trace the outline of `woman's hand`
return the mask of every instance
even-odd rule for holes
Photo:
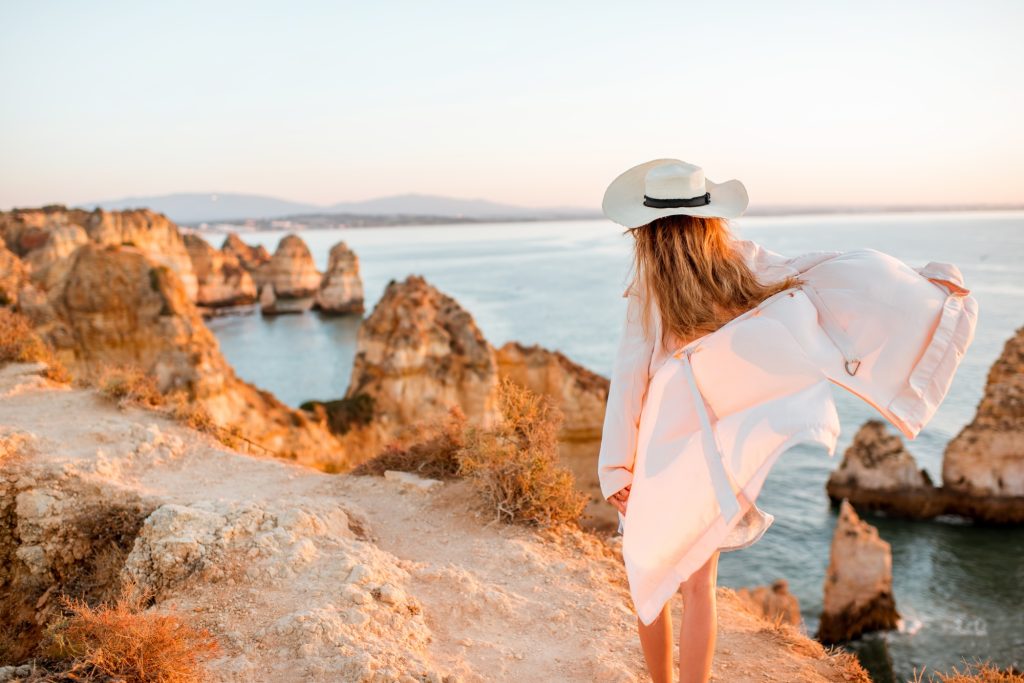
[[[624,488],[613,494],[607,500],[612,503],[621,514],[625,515],[626,513],[627,503],[631,487],[631,484],[627,484]]]

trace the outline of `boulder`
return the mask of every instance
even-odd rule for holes
[[[346,399],[365,394],[373,398],[375,420],[387,430],[444,417],[452,404],[460,406],[470,422],[487,426],[500,420],[497,402],[497,363],[494,350],[484,337],[471,315],[454,300],[431,285],[421,276],[410,275],[403,281],[390,280],[381,298],[359,329],[356,354]]]
[[[251,272],[257,269],[270,260],[270,256],[263,244],[253,247],[244,242],[235,232],[229,233],[222,245],[221,251],[236,258],[242,267]]]
[[[306,244],[298,235],[290,234],[281,239],[271,259],[259,267],[252,273],[257,285],[261,290],[267,283],[273,286],[277,299],[297,299],[310,298],[310,305],[320,286],[321,276],[315,265],[313,258]]]
[[[944,488],[960,497],[960,506],[973,512],[973,516],[996,522],[1024,522],[1024,326],[1007,341],[1001,354],[990,369],[982,398],[973,421],[962,429],[945,449],[942,474]]]
[[[755,614],[763,617],[772,622],[778,621],[796,626],[801,625],[801,615],[799,602],[796,596],[789,592],[787,580],[778,579],[769,586],[759,586],[752,588],[742,588],[738,590],[737,594]]]
[[[824,606],[816,638],[821,642],[831,644],[852,640],[869,631],[895,629],[900,616],[896,610],[892,589],[892,562],[890,545],[880,538],[876,528],[860,519],[848,501],[842,501],[831,547],[830,560],[824,585]]]
[[[562,439],[587,441],[600,439],[604,417],[604,411],[609,389],[609,380],[572,361],[559,351],[548,350],[538,345],[527,346],[511,340],[496,351],[499,375],[504,376],[538,394],[548,396],[562,412],[564,417],[560,435]]]
[[[37,331],[55,347],[57,356],[76,378],[97,380],[109,366],[134,365],[155,379],[160,392],[181,391],[208,413],[215,426],[237,431],[262,451],[316,465],[345,462],[345,454],[339,442],[320,424],[281,403],[275,396],[239,379],[221,353],[215,336],[207,329],[176,274],[167,267],[153,263],[143,251],[135,247],[83,245],[68,260],[65,276],[47,295],[48,316],[34,315],[41,323]]]
[[[197,304],[209,307],[223,307],[250,304],[256,301],[256,288],[252,276],[241,265],[238,259],[234,254],[217,250],[199,235],[189,233],[184,236],[184,241],[195,271],[198,283]]]
[[[336,314],[359,313],[364,312],[364,298],[362,282],[360,278],[358,256],[343,242],[339,242],[330,250],[328,269],[324,274],[315,298],[314,307],[326,313]]]

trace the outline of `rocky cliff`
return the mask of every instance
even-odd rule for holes
[[[504,376],[534,392],[549,397],[564,415],[561,439],[586,441],[599,440],[608,388],[608,380],[575,363],[557,351],[510,342],[497,350],[487,341],[470,314],[451,297],[439,291],[420,276],[409,276],[406,280],[390,282],[384,294],[359,330],[357,353],[347,397],[365,394],[372,396],[378,413],[396,425],[444,415],[449,404],[458,404],[472,421],[487,424],[496,419],[495,394],[499,377]]]
[[[179,278],[169,268],[153,263],[145,252],[137,247],[85,244],[62,264],[63,276],[47,293],[45,303],[25,312],[31,316],[40,334],[55,348],[59,359],[78,377],[95,381],[109,367],[132,365],[154,378],[161,392],[181,391],[206,410],[217,425],[240,430],[251,440],[277,454],[311,463],[344,462],[345,456],[335,437],[300,411],[288,408],[272,395],[239,379],[221,354],[215,337],[205,326]]]
[[[7,247],[2,236],[0,238],[0,305],[6,305],[14,303],[17,299],[19,293],[28,280],[28,272],[21,260],[11,251]]]
[[[59,276],[48,276],[51,266],[62,263],[78,246],[87,242],[103,245],[129,245],[138,248],[156,263],[167,267],[178,276],[188,297],[194,301],[198,287],[192,264],[177,226],[163,215],[145,209],[107,212],[102,210],[88,211],[52,206],[39,209],[15,210],[0,214],[0,232],[13,252],[20,256],[33,272],[33,279],[42,282],[44,288],[48,288]]]
[[[197,278],[198,286],[196,301],[198,305],[213,308],[249,304],[256,302],[257,292],[253,278],[232,252],[214,249],[206,240],[196,234],[185,234],[184,241]]]
[[[465,481],[413,488],[399,479],[324,474],[287,461],[236,454],[203,435],[141,408],[119,407],[88,389],[57,386],[40,377],[38,365],[0,366],[0,624],[14,627],[18,655],[1,663],[21,663],[35,651],[41,625],[57,614],[59,594],[100,597],[126,579],[157,593],[151,612],[173,611],[212,631],[221,644],[220,656],[208,664],[208,681],[422,681],[470,683],[497,681],[606,681],[616,683],[647,680],[618,546],[578,530],[496,526],[468,508]],[[730,590],[720,588],[715,679],[740,683],[770,680],[867,682],[866,675],[849,655],[832,655],[790,627],[774,625],[746,609]]]
[[[338,242],[330,251],[328,268],[324,274],[315,298],[314,307],[324,312],[332,314],[362,313],[364,309],[364,298],[363,287],[359,272],[358,256],[343,242]]]
[[[452,404],[459,405],[471,422],[486,426],[494,424],[499,418],[496,394],[498,373],[494,350],[484,337],[470,314],[452,298],[442,293],[419,276],[411,275],[403,281],[391,280],[370,316],[363,321],[358,333],[357,350],[346,399],[362,394],[373,397],[375,418],[387,428],[443,417]]]
[[[549,396],[563,413],[562,438],[583,441],[600,439],[609,386],[609,380],[572,361],[561,352],[548,350],[538,345],[526,346],[512,340],[496,351],[499,374],[505,376],[539,394]]]

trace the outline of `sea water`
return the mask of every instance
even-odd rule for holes
[[[329,248],[343,239],[359,256],[368,314],[390,280],[418,273],[472,313],[485,336],[497,347],[510,340],[558,349],[593,371],[609,376],[622,322],[632,239],[607,220],[349,229],[301,232],[320,270],[326,269]],[[913,677],[915,669],[945,670],[966,660],[989,659],[1000,666],[1024,667],[1024,529],[1000,529],[952,521],[905,521],[869,515],[868,519],[892,546],[895,600],[903,619],[902,630],[866,639],[857,646],[877,677],[884,680],[887,658],[898,681]],[[733,223],[734,233],[787,256],[818,250],[879,249],[917,267],[933,260],[956,263],[979,303],[978,331],[941,408],[908,448],[936,482],[941,480],[942,449],[972,418],[983,391],[987,372],[1008,338],[1024,323],[1024,212],[823,215],[792,217],[746,217]],[[843,428],[834,460],[820,446],[797,447],[785,454],[772,471],[757,503],[777,518],[762,540],[744,551],[722,554],[719,583],[732,587],[753,586],[784,577],[799,600],[808,632],[815,633],[822,604],[823,585],[836,516],[825,495],[825,482],[862,422],[877,415],[870,406],[838,387],[833,387]],[[360,316],[329,318],[314,313],[263,318],[257,314],[214,319],[208,322],[237,373],[295,406],[305,400],[340,398],[348,386]],[[242,233],[243,240],[273,250],[284,232]],[[219,248],[221,236],[207,238]]]

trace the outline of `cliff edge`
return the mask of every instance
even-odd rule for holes
[[[400,478],[330,475],[292,462],[235,453],[209,437],[143,408],[120,406],[92,390],[56,384],[40,376],[41,364],[11,364],[0,368],[0,621],[19,624],[27,652],[34,630],[56,607],[56,594],[99,590],[106,583],[130,579],[157,595],[151,610],[174,610],[216,634],[223,653],[209,665],[209,681],[432,681],[440,683],[514,680],[647,681],[621,559],[615,544],[575,529],[544,530],[487,523],[490,516],[472,510],[464,480],[422,488]],[[715,679],[722,681],[868,681],[850,655],[832,655],[791,627],[772,624],[748,610],[731,590],[721,589]]]

